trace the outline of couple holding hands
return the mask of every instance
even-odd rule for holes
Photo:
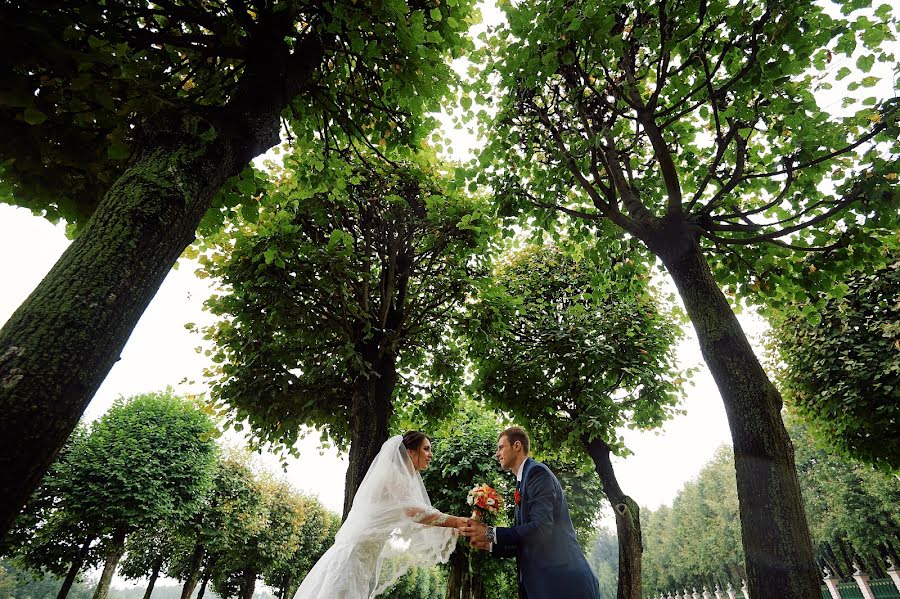
[[[431,440],[421,432],[414,431],[388,439],[371,465],[355,496],[351,510],[336,536],[334,545],[323,555],[306,577],[294,599],[371,599],[384,592],[411,567],[427,567],[446,562],[455,547],[457,531],[466,537],[472,546],[499,558],[514,557],[517,562],[519,597],[530,599],[572,598],[599,599],[598,583],[578,544],[561,484],[549,468],[529,457],[530,441],[526,431],[518,427],[510,427],[499,434],[495,455],[502,468],[515,474],[518,498],[513,527],[490,527],[479,521],[441,513],[432,507],[419,472],[427,468],[432,456]]]

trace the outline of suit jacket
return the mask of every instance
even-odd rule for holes
[[[599,599],[599,585],[585,558],[577,540],[561,485],[553,473],[543,464],[529,458],[524,462],[520,490],[520,503],[516,510],[515,525],[509,528],[496,527],[496,540],[492,554],[498,557],[515,557],[519,574],[519,596],[528,599]]]

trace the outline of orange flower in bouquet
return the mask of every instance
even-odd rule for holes
[[[488,523],[494,521],[504,506],[504,500],[496,490],[486,484],[481,484],[469,491],[467,498],[467,502],[472,508],[472,518],[478,520]]]

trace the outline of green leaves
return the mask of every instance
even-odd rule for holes
[[[900,469],[900,445],[891,431],[897,430],[900,412],[896,399],[900,385],[899,328],[895,325],[900,319],[896,298],[900,290],[900,264],[895,259],[877,271],[857,270],[831,288],[817,292],[819,301],[801,308],[802,317],[787,313],[776,314],[776,344],[783,367],[779,369],[779,378],[783,386],[787,403],[808,422],[810,431],[820,443],[855,459],[861,459],[888,471]]]
[[[875,55],[860,55],[857,59],[855,64],[858,69],[863,72],[866,73],[870,72],[875,62]]]
[[[744,557],[741,548],[733,450],[723,446],[694,480],[685,484],[670,506],[641,511],[644,530],[644,591],[652,594],[709,583],[712,578],[724,589],[730,583],[737,588],[744,575]],[[883,563],[879,549],[883,544],[895,546],[898,532],[897,507],[900,503],[900,487],[893,476],[875,470],[865,464],[833,455],[819,447],[807,428],[793,416],[785,420],[795,451],[798,476],[818,562],[825,564],[838,577],[849,577],[856,568],[852,561],[857,560],[867,572]],[[848,505],[865,506],[865,509],[847,509]]]
[[[144,2],[128,0],[107,6],[80,0],[60,5],[13,3],[1,23],[6,34],[0,47],[12,68],[5,74],[0,97],[0,162],[17,159],[2,175],[15,186],[15,196],[6,200],[81,227],[112,184],[122,173],[140,130],[143,141],[156,140],[162,111],[226,115],[231,108],[251,119],[285,120],[297,142],[346,148],[349,139],[414,147],[456,77],[448,64],[472,45],[465,32],[474,17],[472,0],[453,1],[429,10],[414,10],[403,2],[361,3],[347,0],[323,6],[315,1],[280,2],[255,7],[252,18],[243,2],[216,6],[178,1],[148,10]],[[285,75],[265,86],[265,77],[247,67],[251,53],[259,64],[287,65]],[[204,225],[211,229],[235,213],[216,209]],[[274,105],[245,100],[248,96],[274,98],[287,92],[295,97],[279,98]],[[229,125],[212,133],[234,135],[234,114],[222,118]],[[284,82],[293,78],[307,81],[301,91],[285,89]],[[212,143],[208,130],[182,133]],[[268,55],[261,56],[247,49],[264,47]],[[330,39],[327,50],[318,43]]]
[[[102,548],[116,529],[129,533],[179,527],[200,508],[211,485],[216,449],[212,441],[204,440],[214,428],[210,420],[194,403],[175,396],[168,390],[161,393],[149,393],[117,401],[110,410],[87,430],[77,430],[51,469],[28,508],[34,521],[21,523],[27,536],[16,549],[33,569],[40,570],[47,568],[62,575],[85,542],[97,540],[97,548],[90,551],[85,566],[102,562]]]
[[[514,414],[547,447],[563,448],[579,456],[582,452],[582,436],[599,437],[619,451],[623,451],[615,430],[626,424],[643,428],[657,427],[673,413],[679,391],[673,351],[679,332],[668,314],[658,308],[654,294],[646,287],[646,272],[630,258],[618,255],[599,268],[580,255],[583,246],[569,249],[528,246],[504,258],[493,278],[482,285],[476,302],[471,305],[467,339],[475,369],[474,387],[496,409]]]
[[[285,156],[284,167],[274,171],[272,181],[258,187],[265,190],[257,219],[207,239],[201,250],[201,276],[220,278],[228,291],[211,297],[206,308],[224,319],[203,331],[214,347],[213,400],[234,427],[247,418],[252,434],[261,442],[289,449],[306,426],[317,426],[340,447],[349,442],[350,420],[345,413],[354,397],[369,392],[387,372],[385,364],[416,383],[389,390],[397,409],[414,403],[419,414],[435,416],[448,410],[461,385],[462,363],[447,332],[474,282],[482,273],[495,227],[487,206],[460,193],[428,154],[391,154],[392,163],[369,151],[360,151],[361,157],[299,149]]]
[[[42,123],[47,120],[47,116],[36,108],[29,106],[25,111],[23,117],[26,123],[30,125],[38,125]]]

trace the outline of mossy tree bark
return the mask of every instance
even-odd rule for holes
[[[697,335],[703,357],[715,380],[725,406],[733,442],[743,544],[746,560],[748,586],[756,596],[789,599],[813,599],[819,597],[819,582],[797,476],[792,445],[781,418],[782,399],[760,364],[727,300],[715,281],[689,224],[678,215],[657,220],[641,238],[662,261],[675,283]]]
[[[316,41],[289,54],[282,35],[271,32],[255,42],[239,87],[226,107],[152,115],[139,129],[128,167],[103,198],[88,224],[40,284],[0,330],[0,462],[0,533],[7,531],[77,423],[86,406],[119,356],[130,334],[176,259],[194,238],[196,228],[225,179],[241,171],[251,159],[279,142],[280,115],[291,99],[305,89],[322,58],[322,48]]]
[[[642,599],[642,553],[643,549],[639,507],[630,497],[624,494],[617,480],[611,461],[611,448],[603,440],[583,438],[583,443],[595,466],[595,470],[600,478],[603,489],[614,510],[616,522],[619,552],[619,569],[617,589],[617,599]]]

